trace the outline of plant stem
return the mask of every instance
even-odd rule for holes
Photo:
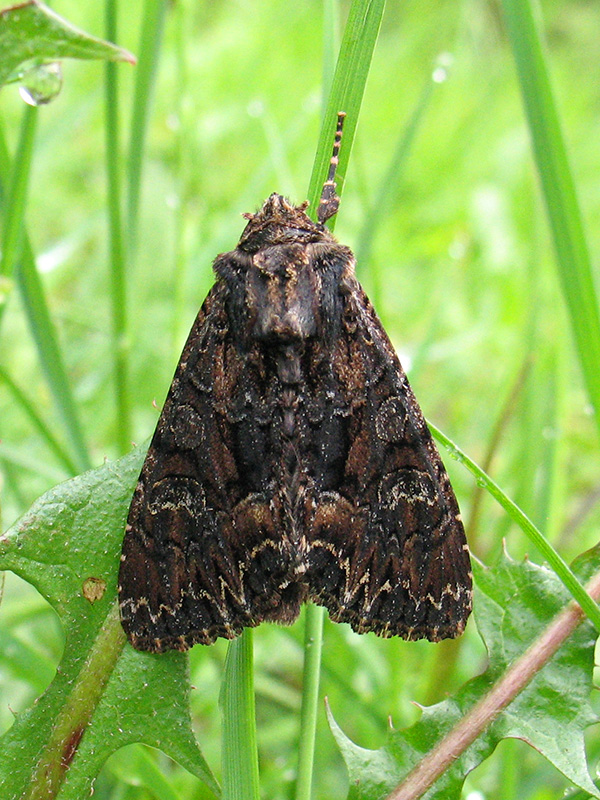
[[[589,618],[596,629],[600,632],[600,609],[595,601],[588,594],[569,566],[529,518],[502,490],[489,476],[436,427],[428,422],[433,435],[449,452],[453,458],[462,463],[476,478],[479,484],[485,488],[499,503],[539,550],[567,589]]]
[[[315,217],[323,184],[327,174],[333,146],[333,136],[338,112],[346,111],[346,121],[336,177],[338,197],[342,195],[343,181],[349,158],[366,82],[385,6],[385,0],[353,0],[349,11],[327,105],[324,114],[308,192],[311,214]],[[309,800],[311,791],[319,691],[320,665],[322,642],[323,610],[314,606],[308,606],[306,613],[306,624],[304,662],[304,682],[302,699],[300,743],[296,791],[296,800]],[[336,217],[328,222],[330,230],[334,229]]]
[[[596,423],[600,430],[600,312],[581,215],[563,136],[550,82],[540,28],[530,0],[502,0],[507,28],[516,64],[533,144],[534,155],[540,178],[557,257],[559,276],[572,327],[575,343],[590,401],[595,411]]]
[[[49,313],[48,306],[27,233],[23,224],[21,252],[19,260],[15,266],[15,276],[22,298],[23,307],[28,320],[30,332],[37,347],[40,364],[66,431],[72,450],[72,459],[80,472],[90,468],[91,462],[80,424],[75,402],[68,378],[56,332]],[[11,174],[11,164],[2,128],[0,126],[0,202],[7,192],[2,176]]]
[[[302,701],[300,735],[295,800],[310,800],[311,794],[319,692],[320,672],[324,609],[311,603],[306,606],[305,613],[305,633]]]
[[[24,217],[31,166],[38,112],[37,108],[27,105],[23,112],[20,136],[16,155],[13,162],[6,196],[2,235],[2,247],[0,263],[0,280],[6,287],[4,291],[0,288],[0,323],[3,316],[10,293],[9,289],[11,276],[19,259],[23,241]]]
[[[146,129],[154,79],[160,51],[166,6],[166,0],[146,0],[142,16],[142,30],[140,35],[139,58],[137,68],[130,136],[128,168],[128,216],[127,225],[129,265],[134,262],[137,249],[137,237],[141,180]]]
[[[228,647],[220,701],[223,721],[222,734],[222,777],[223,785],[222,800],[259,800],[259,776],[256,737],[255,704],[253,678],[253,630],[246,628],[238,639],[233,640]]]
[[[584,619],[584,613],[578,605],[570,603],[550,624],[544,632],[506,672],[496,684],[428,754],[388,796],[386,800],[417,800],[475,740],[491,723],[498,715],[528,684]],[[587,585],[587,595],[595,601],[600,598],[600,572]]]
[[[108,186],[108,206],[110,250],[112,318],[112,344],[116,399],[116,428],[118,449],[122,453],[128,452],[131,442],[130,432],[131,424],[130,419],[131,415],[128,388],[128,346],[127,337],[126,268],[121,216],[121,191],[119,145],[119,125],[117,67],[116,63],[106,62],[105,69],[106,113],[105,118],[106,159]],[[117,41],[117,0],[106,0],[106,36],[111,41]]]
[[[120,623],[118,606],[115,602],[98,635],[87,660],[83,663],[77,679],[71,686],[71,690],[56,720],[50,739],[45,747],[37,764],[27,793],[21,800],[51,800],[58,796],[72,760],[118,659],[125,643],[125,635]]]

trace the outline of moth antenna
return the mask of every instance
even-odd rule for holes
[[[339,207],[340,199],[336,193],[335,175],[339,160],[339,155],[344,119],[347,113],[340,111],[337,116],[337,123],[332,156],[330,160],[330,164],[327,179],[324,183],[317,213],[319,223],[323,224],[337,213]]]

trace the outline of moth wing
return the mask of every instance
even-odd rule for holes
[[[119,599],[123,628],[136,649],[160,652],[169,649],[185,650],[198,642],[210,644],[219,636],[232,639],[247,626],[257,625],[279,606],[289,570],[283,541],[280,504],[261,475],[268,477],[269,459],[261,429],[240,407],[237,419],[235,401],[244,404],[244,361],[234,343],[227,320],[224,284],[217,283],[200,310],[183,352],[136,487],[128,517],[119,573]],[[239,435],[234,431],[241,424],[246,441],[251,440],[260,469],[250,470],[253,485],[239,470]],[[298,609],[299,601],[287,605],[291,622]]]
[[[327,607],[335,622],[348,622],[359,633],[371,631],[383,636],[399,635],[407,639],[426,638],[435,641],[460,635],[470,614],[472,601],[470,560],[457,502],[435,444],[397,356],[368,298],[353,278],[354,284],[346,295],[340,335],[336,340],[331,358],[334,393],[346,399],[335,412],[345,420],[346,451],[335,487],[315,485],[315,509],[308,537],[307,576],[312,600]]]

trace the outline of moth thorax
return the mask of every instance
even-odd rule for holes
[[[319,305],[313,272],[308,265],[304,263],[289,265],[287,270],[277,268],[276,253],[270,263],[264,263],[249,272],[247,284],[247,302],[253,322],[254,337],[284,344],[306,340],[315,336],[318,326]]]

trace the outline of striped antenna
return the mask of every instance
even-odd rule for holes
[[[329,172],[326,180],[324,184],[317,212],[318,221],[321,225],[337,213],[340,200],[336,193],[335,173],[338,164],[343,125],[346,112],[338,112],[337,119],[337,125],[334,142],[333,153],[330,162]]]

